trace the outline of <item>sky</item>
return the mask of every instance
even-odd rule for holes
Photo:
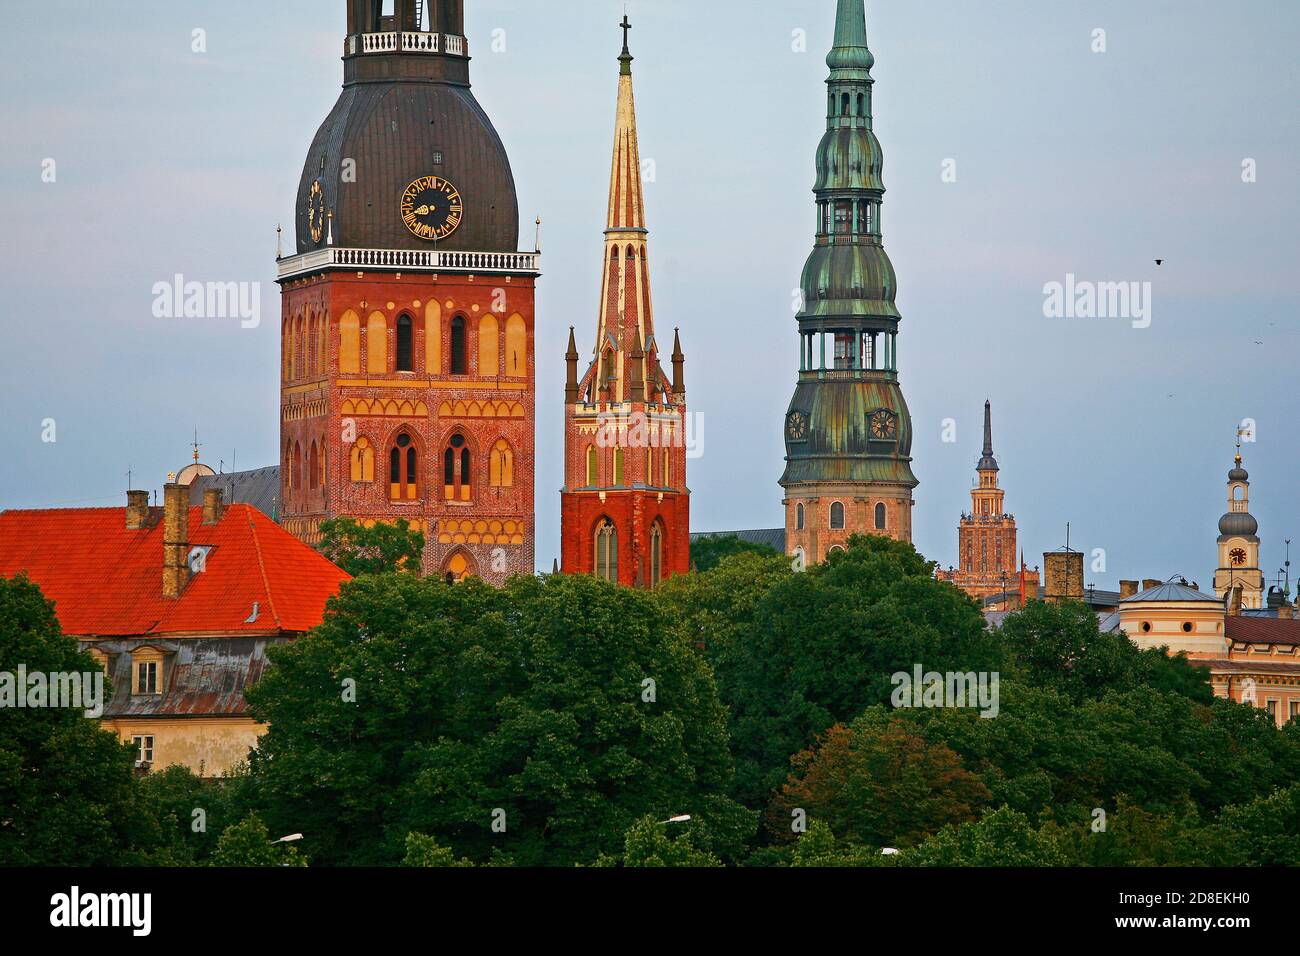
[[[1069,540],[1089,555],[1089,583],[1182,575],[1210,586],[1237,428],[1250,419],[1255,431],[1243,449],[1268,579],[1283,565],[1286,538],[1300,535],[1293,477],[1300,471],[1298,290],[1300,5],[1269,0],[986,0],[867,0],[877,131],[885,156],[884,242],[899,278],[900,380],[914,419],[915,545],[945,567],[957,561],[957,521],[969,502],[986,398],[993,402],[995,451],[1029,565]],[[195,428],[207,463],[235,471],[277,462],[279,357],[276,225],[293,223],[295,192],[310,141],[340,92],[345,0],[43,1],[6,12],[11,41],[0,64],[0,380],[2,384],[0,508],[119,506],[127,485],[155,488],[189,460]],[[641,150],[656,172],[646,187],[656,327],[682,329],[689,407],[703,416],[702,456],[689,462],[693,531],[780,526],[783,421],[799,367],[792,297],[812,244],[814,153],[822,132],[835,0],[629,0]],[[572,324],[585,354],[594,337],[616,91],[622,0],[465,0],[474,91],[504,140],[517,182],[524,249],[540,215],[544,259],[537,300],[537,565],[548,570],[559,549],[565,342]],[[261,320],[155,318],[153,286],[180,273],[192,280],[260,283]],[[1073,275],[1077,281],[1150,283],[1150,321],[1046,316],[1044,287]]]

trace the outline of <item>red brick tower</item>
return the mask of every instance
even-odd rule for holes
[[[471,92],[461,0],[395,0],[393,16],[384,16],[380,4],[349,0],[343,93],[311,145],[298,192],[297,253],[278,261],[282,289],[281,516],[287,530],[314,544],[321,520],[345,515],[369,523],[406,518],[426,533],[424,571],[457,579],[474,574],[499,584],[512,573],[534,573],[534,291],[540,256],[517,250],[519,219],[513,176],[501,139]]]
[[[938,571],[938,578],[951,582],[978,600],[1001,594],[1000,607],[1012,607],[1010,594],[1020,590],[1022,572],[1017,545],[1017,525],[1013,515],[1006,513],[1004,505],[1005,492],[999,485],[999,466],[993,452],[991,416],[991,403],[986,401],[984,412],[984,441],[982,455],[977,465],[978,484],[971,492],[971,512],[962,515],[959,526],[959,564],[958,568]],[[1023,570],[1026,596],[1032,599],[1038,595],[1039,571]]]
[[[654,587],[667,576],[689,571],[689,493],[686,482],[684,358],[678,337],[674,336],[671,380],[661,368],[651,302],[644,204],[627,31],[631,27],[625,18],[604,258],[600,313],[592,362],[582,378],[578,374],[578,354],[572,328],[567,355],[565,458],[566,479],[562,494],[562,561],[564,573],[591,573],[627,585]]]

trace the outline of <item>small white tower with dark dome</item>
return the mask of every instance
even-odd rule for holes
[[[1264,595],[1264,577],[1259,565],[1260,540],[1258,536],[1258,523],[1249,510],[1249,474],[1243,466],[1239,439],[1233,468],[1228,473],[1228,509],[1218,522],[1219,535],[1218,540],[1219,564],[1214,581],[1215,593],[1225,601],[1235,587],[1242,587],[1242,609],[1257,609],[1263,607]]]

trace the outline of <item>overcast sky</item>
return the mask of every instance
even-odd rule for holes
[[[945,566],[956,561],[957,519],[969,502],[984,399],[993,400],[996,452],[1030,565],[1063,543],[1068,520],[1075,548],[1107,552],[1097,584],[1180,573],[1209,586],[1236,427],[1254,418],[1258,439],[1244,448],[1269,577],[1283,564],[1284,538],[1300,534],[1295,477],[1300,470],[1297,307],[1300,5],[1269,0],[984,0],[868,0],[877,132],[885,153],[884,240],[899,277],[901,381],[915,421],[915,545]],[[275,224],[292,222],[296,187],[312,136],[339,94],[345,0],[44,1],[7,10],[9,44],[0,65],[0,264],[1,508],[123,504],[129,467],[136,486],[155,487],[186,462],[196,426],[207,463],[241,470],[277,462],[279,288],[274,284]],[[689,462],[693,530],[775,527],[781,523],[782,419],[794,386],[799,355],[790,300],[812,242],[814,151],[824,127],[824,60],[832,35],[835,0],[631,0],[641,147],[657,176],[646,188],[657,326],[683,328],[689,406],[704,417],[704,457]],[[538,563],[547,570],[558,551],[564,344],[571,323],[587,353],[595,330],[622,0],[466,0],[474,89],[506,143],[517,182],[527,249],[535,215],[543,218],[544,273],[538,292]],[[261,327],[247,330],[238,320],[154,318],[152,286],[178,273],[195,280],[261,282]],[[1045,318],[1043,285],[1071,275],[1093,281],[1153,283],[1150,327],[1122,319]],[[207,52],[191,52],[194,29],[206,30]],[[957,442],[943,442],[943,420],[956,420]],[[57,441],[42,441],[45,420],[54,419]],[[44,182],[45,159],[55,159],[56,182]],[[1243,182],[1244,161],[1254,160],[1256,182]],[[955,160],[956,182],[944,182],[945,160]]]

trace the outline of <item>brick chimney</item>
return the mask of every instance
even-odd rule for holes
[[[1159,579],[1144,579],[1141,588],[1144,591],[1159,587],[1165,583],[1165,582]]]
[[[219,488],[209,488],[204,491],[203,504],[203,525],[208,526],[218,524],[224,514],[223,491]]]
[[[1139,589],[1139,582],[1135,580],[1120,580],[1120,601],[1124,600],[1137,594]]]
[[[164,487],[164,517],[163,594],[165,598],[179,598],[189,581],[190,571],[188,560],[188,549],[189,487],[169,482]]]
[[[150,522],[149,491],[134,490],[127,492],[126,523],[127,530],[141,530],[147,528]]]

